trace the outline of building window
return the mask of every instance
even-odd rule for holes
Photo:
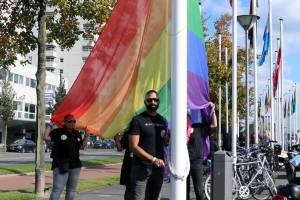
[[[53,45],[46,45],[46,49],[47,51],[51,51],[55,49],[55,46]]]
[[[63,63],[64,62],[64,58],[60,58],[60,62]]]
[[[23,111],[23,103],[20,101],[14,101],[13,104],[14,110],[17,111]]]
[[[82,46],[82,51],[85,51],[86,52],[91,50],[93,48],[90,46]]]
[[[87,59],[87,57],[82,57],[82,61],[85,63]]]
[[[46,56],[46,62],[54,62],[55,57],[51,56]]]
[[[30,86],[30,78],[26,77],[26,86]]]
[[[11,81],[12,83],[13,79],[13,73],[9,73],[9,81]]]
[[[14,81],[13,82],[17,84],[23,84],[24,78],[23,76],[16,74],[14,74],[13,79],[14,77]]]
[[[85,23],[84,22],[83,27],[85,30],[92,29],[93,27],[91,23]]]
[[[34,104],[26,103],[25,104],[24,118],[31,119],[35,119],[35,106]]]
[[[30,79],[30,87],[35,88],[36,86],[36,80],[32,79]]]
[[[94,40],[94,36],[90,35],[87,35],[83,36],[84,41],[85,40],[90,40],[88,41],[93,40]]]
[[[31,64],[32,62],[32,56],[28,56],[28,60]]]

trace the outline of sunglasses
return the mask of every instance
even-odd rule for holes
[[[157,103],[159,102],[159,99],[157,98],[150,98],[146,99],[147,104],[148,103],[151,103],[153,101]]]
[[[67,123],[76,123],[76,120],[68,120]]]

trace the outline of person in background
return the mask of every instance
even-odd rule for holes
[[[116,145],[116,147],[118,151],[122,151],[125,150],[123,161],[121,169],[120,178],[120,185],[124,185],[125,187],[124,200],[129,200],[133,199],[131,197],[130,177],[132,161],[132,154],[129,150],[128,133],[127,131],[124,131],[123,135],[121,134],[117,134],[114,138]]]
[[[66,186],[66,191],[65,200],[73,200],[74,198],[82,164],[79,158],[79,150],[84,148],[87,144],[87,134],[84,138],[75,128],[76,121],[73,115],[69,114],[64,117],[64,124],[63,128],[57,128],[51,131],[51,127],[47,127],[43,136],[44,140],[50,140],[53,142],[53,146],[51,154],[52,161],[53,179],[53,184],[52,191],[50,196],[50,200],[59,200],[61,194]]]
[[[166,142],[168,142],[167,122],[165,118],[160,115],[157,111],[160,102],[158,94],[155,90],[150,90],[145,94],[144,103],[146,110],[133,118],[130,124],[128,132],[129,136],[129,143],[130,151],[134,153],[131,174],[132,200],[158,200],[163,181],[164,170],[165,164],[163,154],[163,147]]]
[[[199,118],[193,122],[193,115],[188,115],[188,123],[187,130],[188,141],[187,145],[189,154],[190,162],[190,170],[189,174],[187,178],[187,195],[185,199],[190,200],[190,178],[192,178],[196,197],[197,200],[204,200],[202,185],[203,167],[203,162],[207,160],[207,155],[210,151],[210,149],[207,149],[207,144],[209,147],[209,141],[209,137],[211,133],[211,129],[217,127],[217,119],[214,110],[215,106],[212,102],[208,102],[211,109],[211,116],[208,122],[206,122],[200,118]],[[191,124],[191,128],[189,128],[189,124]],[[205,154],[204,150],[207,151]]]

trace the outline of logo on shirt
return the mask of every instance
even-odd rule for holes
[[[64,140],[62,141],[67,140],[67,135],[63,134],[62,136],[61,134],[61,140]]]
[[[146,127],[151,126],[160,127],[164,127],[165,125],[164,124],[152,123],[145,123],[145,126],[148,126]]]

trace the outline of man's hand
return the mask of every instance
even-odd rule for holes
[[[214,111],[215,108],[215,104],[213,102],[209,102],[209,104]]]
[[[165,165],[163,160],[161,159],[155,158],[154,162],[153,160],[153,165],[157,167],[164,167]]]

